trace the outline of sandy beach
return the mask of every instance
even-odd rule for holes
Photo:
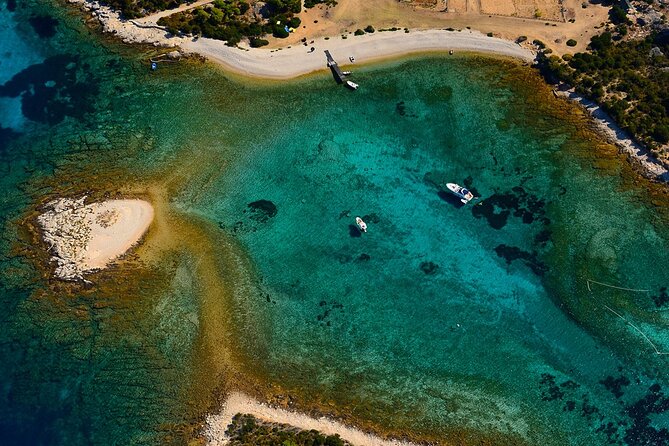
[[[338,434],[342,438],[357,446],[415,446],[411,443],[394,440],[385,440],[335,421],[323,417],[318,419],[302,414],[268,406],[257,401],[239,392],[234,392],[227,398],[220,413],[208,416],[206,421],[205,436],[209,445],[216,446],[227,445],[228,441],[225,432],[234,415],[238,413],[249,414],[266,421],[290,425],[303,430],[316,430],[326,435]]]
[[[320,38],[306,46],[302,44],[278,50],[253,50],[223,46],[211,39],[200,39],[183,43],[182,48],[205,56],[221,64],[231,71],[249,76],[276,79],[287,79],[327,68],[323,51],[327,49],[341,65],[349,65],[349,57],[354,57],[356,63],[364,63],[414,53],[436,51],[461,51],[487,53],[517,58],[526,62],[532,62],[535,56],[530,50],[510,41],[487,36],[475,31],[467,30],[460,31],[430,30],[405,32],[401,30],[392,32],[380,32],[359,36],[349,36],[346,40],[338,36],[327,40]]]
[[[170,36],[156,24],[158,19],[172,13],[207,3],[209,0],[204,0],[167,12],[162,12],[136,20],[122,20],[118,14],[106,6],[84,0],[70,0],[87,10],[100,21],[105,32],[114,34],[126,43],[146,43],[161,47],[180,47],[184,52],[202,55],[236,73],[251,77],[274,79],[287,79],[317,71],[327,69],[323,50],[328,49],[344,66],[352,55],[359,64],[413,53],[436,51],[461,51],[485,53],[511,57],[530,62],[534,60],[535,55],[529,48],[501,38],[491,37],[474,30],[449,31],[441,29],[418,30],[407,33],[403,30],[380,32],[359,36],[347,35],[346,40],[340,35],[313,38],[306,46],[300,42],[281,48],[251,49],[243,43],[239,48],[226,46],[222,41],[205,38],[194,39]],[[297,33],[285,42],[277,41],[284,44],[297,38],[302,33]]]
[[[46,211],[38,217],[38,222],[42,229],[45,242],[50,246],[49,250],[52,255],[52,260],[58,264],[55,271],[57,277],[67,280],[83,279],[84,273],[104,268],[112,261],[122,255],[141,239],[153,220],[154,212],[152,205],[146,201],[133,199],[119,200],[111,200],[97,203],[85,204],[86,196],[79,199],[59,199],[46,204]]]

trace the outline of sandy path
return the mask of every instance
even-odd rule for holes
[[[278,79],[290,78],[315,71],[326,69],[326,62],[323,50],[328,49],[336,60],[342,64],[347,64],[350,56],[354,56],[357,63],[364,63],[390,57],[413,53],[435,51],[465,51],[491,53],[517,58],[531,63],[535,55],[527,49],[506,40],[488,37],[480,33],[467,30],[461,31],[429,30],[425,31],[413,31],[407,34],[403,31],[389,32],[379,32],[362,36],[352,36],[346,39],[338,37],[327,40],[320,38],[307,46],[299,45],[275,51],[265,50],[249,50],[229,47],[222,45],[217,41],[204,38],[183,43],[183,48],[206,56],[220,63],[230,70],[248,76]],[[310,52],[310,47],[315,47],[314,51]]]
[[[144,24],[155,24],[160,18],[165,17],[201,6],[208,4],[213,2],[215,0],[199,0],[195,2],[190,4],[183,4],[176,8],[158,12],[138,19],[133,20],[133,22]]]
[[[235,414],[239,413],[248,414],[267,421],[290,425],[305,430],[314,429],[326,435],[338,434],[341,438],[350,442],[356,446],[413,446],[413,443],[404,442],[396,440],[385,440],[326,418],[313,418],[306,415],[268,406],[257,401],[241,393],[234,392],[230,395],[224,404],[221,413],[207,417],[205,433],[209,446],[227,445],[228,441],[225,435],[225,430]]]
[[[300,15],[303,25],[286,39],[271,39],[270,47],[283,47],[297,44],[301,38],[305,37],[310,40],[319,37],[329,36],[333,38],[343,33],[352,32],[367,25],[373,25],[376,29],[396,27],[407,27],[411,30],[452,28],[465,30],[468,26],[485,34],[491,32],[497,37],[513,41],[521,35],[527,36],[529,41],[539,39],[558,54],[571,53],[584,50],[593,35],[601,33],[601,29],[594,28],[608,20],[608,8],[587,3],[587,8],[582,8],[582,0],[564,0],[562,4],[570,18],[574,18],[574,22],[558,22],[539,19],[496,15],[503,12],[505,6],[515,4],[510,0],[487,3],[494,6],[494,14],[486,14],[480,10],[480,0],[451,0],[447,3],[448,11],[444,11],[445,4],[439,1],[435,8],[420,8],[395,0],[375,0],[371,1],[349,0],[338,0],[337,6],[330,8],[319,6],[303,11]],[[568,47],[565,42],[569,39],[574,39],[579,43],[574,47]]]

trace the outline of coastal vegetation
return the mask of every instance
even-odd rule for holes
[[[272,446],[276,445],[287,446],[351,446],[350,443],[343,440],[337,435],[332,435],[326,436],[315,430],[300,430],[291,426],[275,423],[269,423],[256,419],[254,416],[246,414],[236,414],[225,432],[230,438],[229,444],[233,446]]]
[[[130,19],[140,17],[152,12],[160,11],[177,7],[184,3],[191,3],[195,0],[106,0],[107,5],[120,12],[125,19]]]
[[[319,4],[324,4],[331,7],[338,5],[336,0],[304,0],[304,7],[308,9],[313,7]]]
[[[301,11],[301,0],[269,0],[257,15],[252,9],[249,4],[243,0],[215,0],[213,3],[159,19],[157,23],[165,28],[172,34],[177,35],[182,34],[206,37],[226,41],[228,45],[233,46],[238,44],[242,38],[248,38],[252,47],[266,46],[269,42],[261,37],[269,34],[278,38],[288,37],[290,30],[296,28],[301,24],[301,20],[294,15]]]
[[[561,57],[544,53],[540,57],[542,71],[551,82],[563,82],[573,87],[577,93],[599,103],[615,120],[621,127],[654,150],[655,154],[664,158],[667,154],[666,144],[669,143],[669,57],[669,34],[655,32],[642,39],[624,39],[627,30],[619,25],[612,31],[607,31],[592,38],[587,51],[572,55],[566,54]],[[622,13],[617,12],[611,15],[621,20]]]

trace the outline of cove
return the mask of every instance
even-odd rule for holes
[[[648,400],[667,401],[662,392],[666,375],[657,371],[666,360],[644,338],[666,352],[668,340],[660,327],[667,314],[653,303],[652,295],[660,295],[669,277],[657,265],[667,259],[666,215],[655,221],[653,206],[645,204],[642,187],[624,187],[618,175],[633,175],[595,135],[581,132],[571,105],[553,101],[529,69],[487,59],[430,57],[356,71],[362,88],[354,94],[307,81],[297,94],[284,91],[273,104],[277,124],[249,143],[240,160],[226,172],[196,209],[242,243],[257,268],[257,283],[239,307],[238,328],[250,367],[312,407],[339,407],[354,420],[370,420],[395,432],[417,431],[429,436],[477,438],[471,431],[506,435],[505,440],[542,444],[661,444],[667,434],[660,419],[654,424]],[[463,183],[482,199],[465,207],[445,191],[445,182]],[[639,294],[593,284],[588,279],[647,290]],[[368,222],[368,233],[361,234],[354,224],[356,215]],[[644,327],[642,335],[624,321]],[[638,417],[631,408],[646,407]]]
[[[237,387],[298,409],[329,414],[382,433],[471,444],[487,439],[498,444],[662,444],[666,441],[667,393],[666,357],[655,353],[668,351],[666,299],[668,247],[666,192],[638,178],[613,149],[587,130],[587,121],[572,105],[555,99],[531,69],[508,61],[474,56],[423,56],[356,68],[354,75],[361,88],[353,93],[337,87],[325,73],[280,83],[238,80],[205,63],[187,62],[150,71],[145,50],[128,49],[89,32],[76,18],[29,1],[1,17],[19,23],[17,34],[33,48],[2,74],[3,128],[12,128],[0,151],[3,189],[0,276],[1,432],[9,444],[110,444],[185,442],[194,435],[205,413],[217,410],[216,396]],[[160,204],[166,224],[149,233],[146,248],[116,267],[93,276],[94,289],[66,287],[49,279],[28,231],[31,212],[50,196],[150,192],[155,189],[165,195]],[[444,191],[446,182],[458,182],[482,197],[472,206],[461,206]],[[357,232],[354,217],[364,217],[369,233]],[[648,291],[624,291],[588,281]]]

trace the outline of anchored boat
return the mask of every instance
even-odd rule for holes
[[[367,230],[367,226],[365,222],[363,221],[361,217],[356,217],[356,223],[358,227],[362,232],[366,232]]]
[[[359,86],[359,85],[351,81],[346,81],[346,86],[351,89],[353,90],[357,90]]]
[[[448,183],[446,185],[450,192],[457,196],[463,204],[466,204],[474,198],[474,195],[467,189],[457,184],[453,183]]]

